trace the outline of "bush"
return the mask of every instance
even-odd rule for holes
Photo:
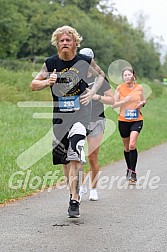
[[[4,60],[0,59],[0,67],[3,68],[10,70],[12,70],[16,72],[17,70],[17,72],[21,70],[24,71],[39,70],[41,68],[41,64],[34,63],[30,58],[29,59],[17,60],[12,59],[8,60],[10,59]]]

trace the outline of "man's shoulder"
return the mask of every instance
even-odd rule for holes
[[[90,63],[92,59],[92,58],[83,54],[78,53],[77,55],[78,59],[86,61],[90,64]]]
[[[47,63],[48,62],[54,61],[58,59],[58,55],[53,55],[47,58],[46,59]]]

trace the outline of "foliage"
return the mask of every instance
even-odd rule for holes
[[[59,0],[58,3],[59,2],[61,6],[71,5],[75,5],[76,6],[82,10],[84,10],[86,12],[90,10],[91,8],[95,8],[96,6],[99,2],[98,0],[90,0],[92,1],[88,0]],[[57,1],[53,1],[53,2],[57,2]]]
[[[1,58],[12,57],[16,57],[18,52],[19,52],[21,45],[25,42],[27,38],[27,34],[26,27],[27,25],[25,17],[19,12],[18,7],[19,6],[15,5],[13,0],[12,1],[8,0],[0,0],[0,6],[1,4],[0,13],[0,28],[1,32],[0,41],[0,56]]]
[[[140,19],[140,24],[136,29],[129,24],[126,17],[118,16],[114,15],[114,1],[96,0],[89,1],[89,0],[18,0],[0,0],[0,27],[1,31],[0,44],[0,59],[12,58],[15,59],[20,58],[35,60],[41,56],[47,57],[56,53],[55,47],[51,45],[50,39],[53,32],[57,27],[64,25],[70,25],[77,29],[79,33],[83,36],[83,41],[80,47],[91,47],[95,52],[96,59],[99,65],[103,68],[106,73],[111,62],[117,59],[124,59],[132,64],[140,77],[146,77],[152,79],[159,79],[167,70],[165,64],[161,65],[160,56],[158,49],[160,46],[154,43],[154,39],[146,40],[144,28],[144,18]]]

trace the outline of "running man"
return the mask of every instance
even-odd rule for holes
[[[81,164],[85,163],[84,146],[87,130],[91,117],[91,97],[95,94],[102,84],[104,79],[105,74],[93,59],[84,55],[77,54],[77,49],[80,45],[82,38],[76,30],[69,26],[63,26],[58,28],[53,32],[51,40],[52,44],[57,47],[57,55],[54,55],[46,59],[39,74],[34,79],[31,84],[32,91],[38,91],[48,87],[50,88],[53,100],[53,132],[54,136],[53,143],[53,149],[52,153],[54,165],[63,164],[69,167],[70,189],[71,195],[68,210],[69,217],[78,217],[80,216],[78,196],[79,190],[77,189],[78,183],[78,174]],[[96,79],[92,89],[88,89],[88,83],[86,82],[88,71],[92,72]]]

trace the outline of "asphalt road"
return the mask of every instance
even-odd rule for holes
[[[81,217],[77,219],[71,219],[67,218],[67,213],[69,194],[68,188],[60,189],[56,188],[50,191],[44,191],[9,204],[0,208],[0,251],[3,252],[31,251],[36,252],[49,252],[53,251],[62,252],[101,252],[105,251],[114,252],[138,251],[145,252],[167,252],[167,144],[163,144],[144,152],[140,153],[137,167],[139,182],[136,186],[127,185],[123,176],[125,175],[125,165],[124,160],[115,163],[104,168],[101,173],[99,187],[99,201],[93,202],[88,200],[89,194],[86,194],[80,206]]]

